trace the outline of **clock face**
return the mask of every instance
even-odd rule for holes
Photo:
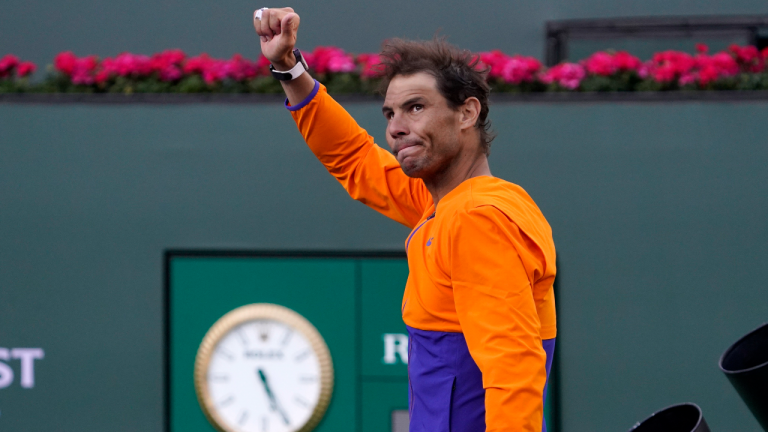
[[[294,431],[308,420],[320,396],[320,367],[318,359],[309,343],[303,335],[285,324],[274,320],[256,320],[239,325],[223,337],[214,349],[207,375],[208,387],[215,406],[223,420],[237,430],[248,432],[283,432]]]
[[[323,415],[329,401],[332,372],[327,348],[314,327],[293,311],[274,305],[265,306],[282,309],[289,319],[274,316],[241,318],[235,322],[230,322],[223,331],[213,332],[219,324],[214,325],[201,346],[196,366],[196,384],[203,409],[214,425],[226,432],[290,432],[311,430]],[[243,308],[256,307],[266,305],[250,305]]]

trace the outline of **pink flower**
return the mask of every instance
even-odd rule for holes
[[[652,72],[650,73],[654,80],[663,83],[671,82],[679,75],[677,70],[674,65],[664,64],[652,70]],[[686,71],[682,73],[688,73],[687,69]]]
[[[665,83],[671,82],[692,71],[697,63],[696,59],[688,53],[676,51],[665,51],[654,54],[651,60],[645,65],[648,75],[658,82]]]
[[[716,54],[711,57],[713,63],[721,72],[725,76],[733,76],[739,73],[739,65],[734,58],[726,53],[722,52]],[[757,50],[755,48],[755,55],[757,54]]]
[[[551,68],[544,73],[540,80],[546,84],[556,83],[561,86],[568,89],[573,90],[577,89],[586,74],[586,70],[582,65],[573,63],[561,63]]]
[[[309,67],[319,74],[346,72],[350,72],[355,69],[354,60],[352,56],[344,52],[342,49],[334,47],[318,47],[311,53],[306,53],[305,58]]]
[[[270,76],[269,67],[271,63],[262,53],[257,60],[255,64],[255,68],[258,76]]]
[[[3,77],[11,75],[12,71],[15,67],[19,65],[19,58],[13,55],[9,54],[0,59],[0,77]]]
[[[709,47],[705,44],[701,43],[697,43],[695,46],[695,49],[697,53],[702,54],[707,54],[709,51]]]
[[[178,49],[171,49],[154,54],[151,58],[152,65],[161,68],[170,65],[180,65],[186,59],[186,54],[182,50]]]
[[[157,73],[161,80],[168,82],[180,79],[182,75],[181,66],[182,63],[186,57],[186,54],[182,51],[177,49],[173,49],[154,54],[149,61],[149,68],[153,73]]]
[[[328,68],[329,72],[336,73],[344,73],[351,72],[355,70],[355,64],[353,58],[349,55],[333,55],[328,61]]]
[[[191,74],[195,73],[202,74],[203,72],[213,60],[206,53],[202,53],[202,54],[196,57],[189,58],[183,65],[183,72],[186,74]]]
[[[256,66],[244,58],[239,54],[235,54],[227,63],[226,67],[228,76],[237,81],[241,81],[246,79],[250,79],[257,76],[257,71]]]
[[[94,79],[95,83],[100,84],[102,84],[106,82],[111,78],[111,74],[107,71],[105,70],[101,70],[95,75]]]
[[[164,68],[157,71],[159,76],[161,80],[167,82],[171,82],[180,79],[182,76],[182,72],[177,66],[173,65],[169,65]]]
[[[77,60],[75,68],[81,68],[86,70],[92,72],[97,68],[98,64],[98,58],[94,55],[90,55],[92,56],[82,57]]]
[[[584,66],[589,73],[601,76],[610,76],[616,73],[618,69],[614,62],[613,56],[611,54],[604,52],[598,52],[593,54],[584,61]]]
[[[707,65],[700,70],[698,74],[698,81],[701,86],[704,86],[719,79],[720,77],[719,71],[714,67],[710,65]]]
[[[36,70],[36,66],[34,63],[27,61],[20,63],[17,68],[17,74],[19,77],[23,77],[27,76],[31,74]]]
[[[614,54],[614,62],[619,71],[623,72],[630,71],[639,71],[642,66],[642,63],[640,59],[624,51],[619,51]]]
[[[356,59],[357,63],[361,65],[361,76],[365,78],[377,78],[381,76],[383,72],[383,66],[379,54],[371,53],[369,54],[362,54],[358,55]]]
[[[758,73],[764,69],[765,65],[765,60],[761,56],[759,50],[754,46],[747,46],[741,47],[734,44],[729,47],[728,52],[729,50],[739,65],[745,72]]]
[[[211,58],[208,54],[204,53],[201,55],[187,59],[182,68],[185,74],[197,74],[201,75],[207,84],[212,85],[225,80],[231,75],[244,77],[252,73],[248,71],[249,67],[241,64],[244,60],[236,54],[233,58],[234,64],[233,66],[230,61]]]
[[[214,59],[208,59],[210,60],[206,63],[202,72],[202,76],[204,80],[209,86],[225,80],[228,76],[228,62],[224,60]]]
[[[506,61],[500,74],[506,83],[519,84],[523,82],[530,82],[534,80],[536,75],[540,70],[542,66],[538,60],[532,57],[525,57],[520,55],[516,55]]]
[[[97,58],[94,56],[87,56],[89,57],[75,58],[74,65],[71,70],[71,79],[74,84],[83,85],[90,85],[94,83],[94,74],[98,64]]]
[[[490,68],[488,77],[492,79],[497,78],[502,78],[504,69],[510,57],[498,50],[494,50],[489,52],[481,52],[479,55],[481,64],[488,66]],[[483,67],[479,63],[478,66]]]
[[[684,85],[682,86],[693,84],[695,83],[697,76],[691,73],[687,73],[680,77],[679,81],[680,85]]]
[[[595,53],[582,62],[588,73],[600,76],[611,76],[619,72],[639,71],[642,66],[642,62],[636,57],[624,51],[620,51],[615,53],[601,52]]]
[[[758,49],[754,46],[746,46],[742,47],[735,44],[731,44],[728,49],[734,55],[738,61],[745,63],[749,63],[758,58],[759,54]]]
[[[148,76],[152,71],[152,65],[149,57],[143,55],[139,55],[128,53],[120,53],[117,57],[104,59],[102,63],[102,68],[107,71],[110,75],[128,77],[126,76],[139,77]]]
[[[736,76],[739,72],[739,66],[734,57],[727,53],[723,52],[710,56],[703,54],[696,56],[698,71],[698,83],[703,86],[722,78]]]
[[[94,76],[85,69],[75,69],[71,77],[73,83],[80,85],[89,85],[95,82]]]
[[[638,76],[643,79],[646,79],[650,74],[650,66],[647,64],[642,64],[638,70]]]
[[[60,53],[55,57],[54,61],[54,65],[55,69],[62,73],[66,75],[72,75],[77,61],[77,57],[70,51]]]

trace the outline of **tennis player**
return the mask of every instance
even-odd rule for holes
[[[402,302],[402,315],[409,332],[410,432],[547,431],[543,419],[543,406],[556,337],[556,322],[553,284],[555,277],[555,251],[551,229],[538,207],[522,187],[492,176],[487,160],[492,139],[487,118],[489,89],[484,74],[478,71],[471,55],[440,40],[425,42],[394,40],[386,43],[381,54],[384,68],[382,112],[387,121],[386,136],[391,152],[381,148],[308,72],[300,51],[295,49],[300,18],[291,8],[257,10],[253,22],[264,54],[287,94],[286,106],[311,150],[353,198],[412,229],[405,242],[410,272]]]

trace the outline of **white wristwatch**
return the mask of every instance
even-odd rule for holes
[[[279,80],[284,81],[289,81],[297,78],[309,69],[306,62],[301,54],[300,49],[294,49],[293,53],[297,61],[296,65],[288,71],[277,71],[271,64],[269,67],[272,76]]]

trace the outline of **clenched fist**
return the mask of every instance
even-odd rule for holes
[[[254,12],[254,25],[256,32],[260,38],[261,49],[263,54],[272,64],[278,70],[285,71],[290,69],[296,64],[296,60],[292,52],[296,43],[297,35],[300,19],[293,9],[289,8],[273,8],[262,10],[261,19],[257,19]]]

